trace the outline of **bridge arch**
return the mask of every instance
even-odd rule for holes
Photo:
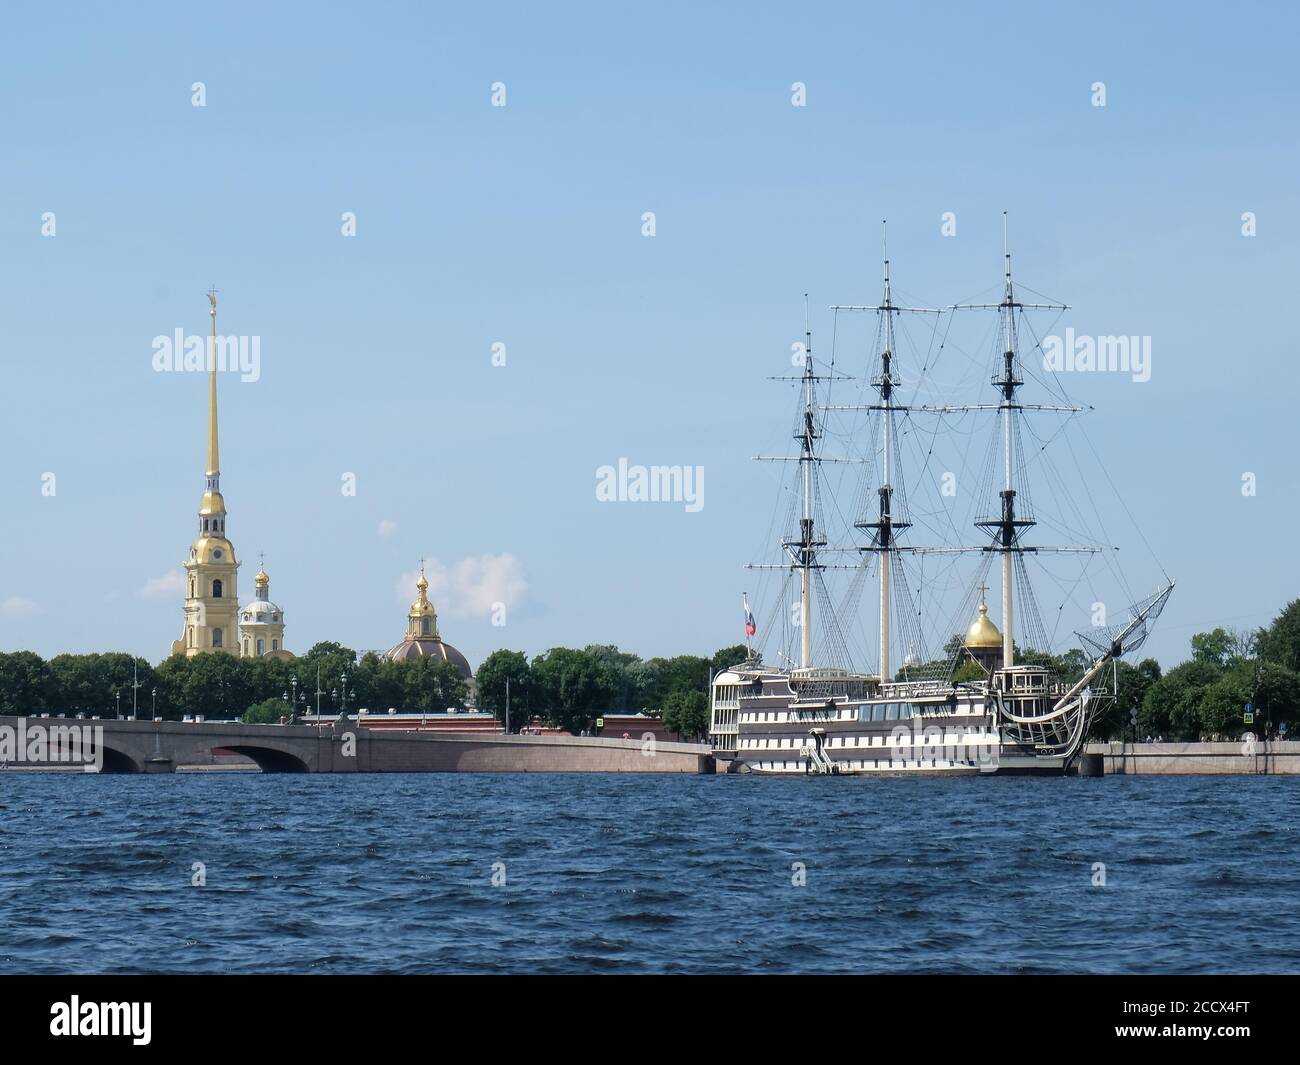
[[[242,755],[254,761],[263,773],[305,773],[310,771],[308,764],[301,758],[295,755],[275,748],[245,744],[230,745],[224,744],[218,749]]]
[[[121,774],[139,773],[143,772],[143,766],[131,755],[119,749],[103,744],[102,749],[103,760],[100,772],[104,773]]]

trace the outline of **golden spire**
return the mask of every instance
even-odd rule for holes
[[[209,414],[207,460],[207,468],[206,472],[209,477],[219,474],[218,418],[217,413],[217,368],[216,291],[214,287],[207,293],[210,302],[211,332],[208,353],[210,374],[209,385]]]

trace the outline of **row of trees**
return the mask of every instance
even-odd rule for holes
[[[644,713],[662,719],[667,730],[691,737],[705,735],[709,722],[708,684],[714,673],[745,660],[747,651],[742,644],[721,649],[710,658],[688,655],[645,660],[611,645],[590,645],[582,649],[555,648],[529,659],[522,651],[499,650],[487,656],[476,674],[478,706],[505,721],[508,683],[510,728],[515,731],[534,717],[574,733],[593,726],[595,719],[605,713]]]
[[[124,653],[59,655],[47,661],[30,651],[0,654],[0,714],[130,714],[134,702],[142,717],[156,712],[168,720],[195,715],[275,720],[295,701],[299,709],[334,713],[345,706],[433,713],[465,705],[469,691],[456,668],[437,659],[390,662],[371,652],[361,655],[337,643],[323,642],[293,661],[241,658],[221,653],[170,657],[157,666]],[[1155,659],[1118,663],[1118,697],[1091,729],[1095,739],[1153,735],[1176,740],[1239,736],[1248,729],[1276,734],[1284,723],[1294,735],[1300,714],[1300,600],[1295,600],[1265,628],[1244,633],[1220,628],[1191,637],[1191,658],[1164,673]],[[530,658],[521,651],[498,650],[487,657],[476,674],[477,706],[505,720],[509,687],[510,729],[516,730],[535,718],[576,733],[591,727],[601,714],[643,712],[662,719],[668,730],[687,736],[703,736],[709,725],[708,683],[715,673],[746,659],[744,646],[725,647],[709,658],[691,655],[645,659],[611,645],[590,645],[581,649],[557,647]],[[1065,680],[1077,679],[1087,667],[1087,657],[1078,649],[1056,657],[1023,649],[1017,661],[1041,661]],[[979,667],[967,662],[958,667],[957,680],[967,671],[979,672]],[[1244,721],[1245,705],[1251,704],[1257,719],[1250,725]]]
[[[0,653],[0,714],[130,715],[134,704],[141,717],[157,715],[172,720],[199,713],[209,718],[242,716],[249,720],[278,720],[293,702],[300,711],[358,709],[436,712],[465,706],[469,688],[454,666],[436,659],[390,662],[371,652],[361,655],[337,643],[324,641],[293,661],[241,658],[222,653],[170,657],[156,666],[125,653],[59,655],[47,661],[32,652]],[[713,673],[745,659],[744,646],[724,648],[710,658],[689,655],[645,660],[610,645],[594,645],[581,649],[555,648],[529,659],[523,652],[500,650],[487,657],[477,674],[478,706],[505,719],[507,679],[509,683],[512,731],[537,718],[574,732],[591,727],[601,714],[642,711],[662,718],[668,730],[691,736],[704,735],[708,726],[708,684]]]
[[[1300,713],[1300,599],[1289,603],[1270,625],[1260,630],[1242,632],[1219,628],[1191,637],[1191,658],[1161,675],[1143,677],[1145,687],[1137,686],[1141,699],[1129,698],[1121,687],[1120,708],[1138,707],[1136,733],[1172,739],[1237,738],[1247,731],[1272,737],[1285,730],[1294,736]],[[1253,707],[1254,722],[1244,720],[1247,703]]]
[[[1093,739],[1127,739],[1158,736],[1168,740],[1237,739],[1247,731],[1260,735],[1296,734],[1300,715],[1300,600],[1290,602],[1268,626],[1258,630],[1236,631],[1221,627],[1191,636],[1191,658],[1164,672],[1151,657],[1132,664],[1121,660],[1117,669],[1117,697],[1106,713],[1092,724]],[[1087,666],[1081,652],[1052,661],[1061,677],[1076,680]],[[1246,705],[1252,706],[1253,722],[1245,721]]]
[[[10,714],[129,715],[134,704],[142,717],[155,713],[169,720],[200,714],[213,718],[241,716],[257,705],[259,720],[273,719],[286,714],[292,701],[302,711],[320,709],[327,713],[364,706],[432,712],[465,705],[468,687],[454,666],[436,659],[390,662],[371,652],[361,655],[334,642],[324,642],[293,661],[236,657],[225,653],[205,653],[192,657],[172,656],[156,666],[125,653],[58,655],[46,662],[33,652],[0,653],[0,713]],[[271,715],[269,704],[278,704],[279,712]]]

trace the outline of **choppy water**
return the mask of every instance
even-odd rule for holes
[[[1300,972],[1300,934],[1293,916],[1300,893],[1300,834],[1294,815],[1295,782],[1279,778],[936,779],[894,780],[582,775],[268,776],[204,775],[140,777],[33,774],[0,773],[0,972],[1186,972]],[[195,861],[206,866],[206,887],[191,886]],[[1097,862],[1106,866],[1106,887],[1092,887]],[[493,863],[504,863],[505,884],[493,887]],[[806,867],[806,886],[793,886],[796,862]]]

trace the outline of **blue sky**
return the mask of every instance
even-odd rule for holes
[[[400,639],[417,558],[436,559],[443,633],[476,663],[490,650],[610,642],[643,654],[706,653],[740,638],[739,593],[771,512],[773,474],[749,456],[784,448],[792,398],[764,378],[786,371],[809,291],[817,329],[830,327],[826,305],[877,297],[880,219],[887,217],[898,283],[911,296],[942,305],[988,291],[1000,274],[1001,211],[1009,209],[1018,277],[1073,306],[1062,323],[1081,333],[1151,335],[1152,380],[1098,373],[1074,385],[1117,488],[1179,589],[1148,649],[1172,664],[1198,628],[1263,624],[1296,592],[1293,289],[1297,272],[1296,15],[1275,4],[1213,12],[1171,5],[1090,4],[1065,13],[1029,5],[565,5],[367,5],[11,5],[0,44],[4,158],[0,174],[0,331],[5,373],[0,438],[0,647],[42,652],[123,649],[160,660],[181,630],[180,590],[151,594],[187,553],[203,482],[205,389],[202,376],[153,372],[152,337],[207,329],[205,289],[220,289],[222,332],[261,337],[261,380],[222,379],[223,484],[245,597],[262,551],[296,651],[324,638],[376,649]],[[594,470],[619,460],[705,467],[706,506],[599,503]],[[1130,525],[1115,525],[1134,586],[1152,587],[1159,576]],[[494,628],[483,602],[508,597],[507,625]],[[940,236],[942,212],[957,214],[957,237]],[[794,81],[807,84],[807,107],[790,106]],[[340,215],[356,214],[357,237],[340,236]],[[1258,236],[1241,236],[1244,211],[1257,213]],[[1106,83],[1107,107],[1090,105],[1093,82]],[[489,105],[495,81],[506,83],[507,107]],[[656,236],[641,236],[642,212],[656,212]],[[55,212],[57,236],[41,236],[42,213]],[[1258,495],[1242,496],[1242,473],[1257,474]],[[190,105],[196,81],[206,84],[207,106]]]

